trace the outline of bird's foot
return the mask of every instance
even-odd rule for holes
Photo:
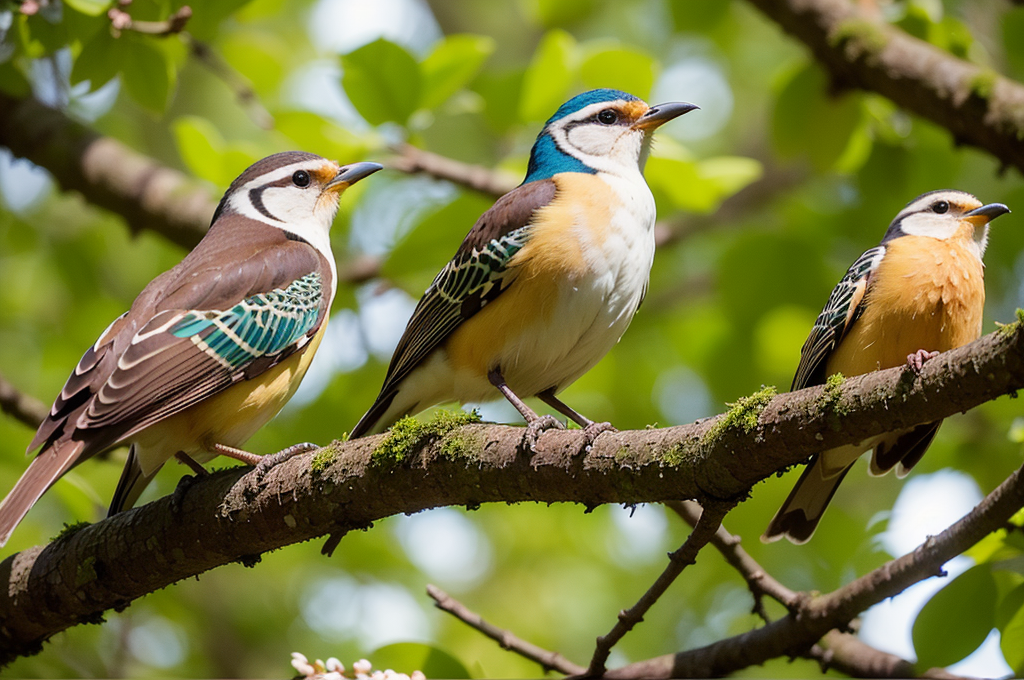
[[[536,452],[536,446],[539,440],[540,435],[548,430],[555,429],[565,429],[565,426],[553,416],[549,415],[542,415],[529,422],[526,429],[525,440],[531,451]]]
[[[274,467],[298,455],[319,449],[318,445],[308,442],[303,442],[288,447],[276,453],[262,456],[255,466],[256,483],[261,483],[267,472]]]
[[[199,479],[200,475],[185,475],[180,478],[170,498],[170,508],[172,515],[177,515],[182,511],[183,503],[188,491],[195,483]]]
[[[582,429],[586,440],[586,450],[589,451],[599,436],[606,432],[619,432],[610,422],[591,422]]]
[[[907,366],[916,373],[919,373],[922,369],[925,362],[938,356],[940,352],[936,351],[928,351],[920,348],[918,351],[907,356]]]

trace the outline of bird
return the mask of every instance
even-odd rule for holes
[[[828,377],[838,373],[848,377],[905,364],[909,370],[920,371],[925,362],[943,352],[969,343],[981,336],[985,296],[983,256],[988,242],[989,222],[1011,210],[1002,203],[983,204],[971,194],[954,190],[938,190],[917,197],[895,216],[879,245],[866,251],[856,260],[832,292],[804,344],[792,388],[796,390],[825,383]],[[807,543],[841,482],[863,452],[872,451],[869,473],[877,477],[895,468],[897,477],[903,478],[920,460],[935,436],[941,420],[898,431],[885,433],[862,442],[827,450],[813,456],[783,505],[772,519],[761,539],[765,544],[785,537],[794,544]]]
[[[619,341],[644,297],[654,254],[655,201],[642,173],[655,128],[698,107],[679,101],[653,106],[630,94],[614,89],[595,89],[568,99],[545,124],[533,145],[524,182],[502,197],[476,221],[452,258],[437,275],[419,301],[393,355],[379,395],[348,436],[355,438],[383,431],[399,419],[443,402],[483,402],[504,396],[528,422],[526,436],[532,449],[542,431],[563,426],[551,415],[539,416],[522,399],[535,396],[581,426],[590,441],[611,425],[595,423],[559,400],[556,395],[595,365]]]
[[[131,507],[164,463],[174,457],[201,474],[202,464],[221,454],[265,468],[312,445],[302,444],[268,457],[238,449],[285,405],[297,388],[322,338],[337,285],[337,271],[328,236],[344,189],[384,167],[376,163],[362,162],[343,166],[308,152],[292,151],[270,155],[249,167],[231,184],[216,209],[206,236],[179,264],[149,282],[126,312],[113,321],[84,353],[27,449],[41,449],[0,506],[0,546],[4,545],[27,512],[56,480],[84,460],[122,444],[130,444],[126,463],[110,506],[109,515]]]

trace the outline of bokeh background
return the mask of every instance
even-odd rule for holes
[[[400,142],[520,177],[539,126],[567,97],[592,87],[620,87],[653,103],[685,99],[702,108],[660,129],[647,172],[664,232],[646,301],[620,345],[564,395],[576,409],[623,429],[691,422],[767,384],[787,390],[811,322],[849,263],[879,240],[896,211],[925,190],[959,188],[1017,210],[994,224],[986,260],[986,333],[1024,303],[1024,182],[981,151],[955,147],[948,133],[872,94],[836,91],[802,48],[741,0],[515,0],[483,3],[470,0],[195,0],[186,34],[159,38],[126,31],[114,38],[103,0],[51,0],[29,18],[12,2],[0,3],[0,89],[15,91],[27,82],[38,99],[164,163],[223,188],[253,160],[296,147],[340,160],[387,160]],[[646,591],[688,529],[663,507],[489,506],[473,511],[447,508],[382,521],[367,532],[348,535],[330,560],[311,542],[268,554],[254,569],[232,564],[153,594],[97,626],[76,626],[7,670],[12,676],[285,677],[291,651],[350,662],[361,657],[410,673],[427,647],[391,643],[422,643],[450,655],[475,677],[534,677],[540,670],[433,608],[423,588],[434,582],[499,626],[583,664],[618,612]],[[0,375],[49,404],[86,347],[153,277],[176,263],[185,251],[153,232],[131,233],[121,218],[57,189],[47,172],[0,149]],[[252,440],[249,449],[266,453],[298,441],[327,442],[348,430],[375,397],[390,356],[418,297],[492,198],[435,178],[387,170],[347,192],[332,238],[341,265],[369,256],[383,261],[378,279],[339,288],[328,333],[302,389],[283,413]],[[907,480],[868,478],[864,463],[849,475],[810,545],[762,544],[755,540],[796,479],[794,475],[761,483],[725,523],[767,569],[792,589],[828,591],[905,552],[958,518],[1021,463],[1024,421],[1020,402],[1004,398],[946,422],[926,457]],[[949,579],[928,581],[866,613],[859,633],[872,645],[926,663],[961,661],[952,670],[990,677],[1024,667],[1024,575],[992,557],[1021,554],[1003,543],[985,546],[947,566],[953,576],[977,566],[929,616],[956,626],[954,642],[923,628],[915,650],[911,626],[921,607]],[[758,625],[744,582],[708,549],[611,656],[614,665],[709,643]],[[1019,80],[1024,79],[1024,9],[1000,0],[882,1],[876,9],[906,31]],[[0,557],[53,538],[65,523],[101,519],[118,478],[124,451],[68,473],[31,512]],[[0,415],[0,494],[24,471],[29,428]],[[802,677],[820,674],[814,662],[778,660],[747,672],[753,676]],[[181,6],[180,0],[136,0],[124,8],[136,19],[162,20]],[[169,493],[185,470],[171,464],[145,498]],[[516,423],[517,413],[503,403],[481,407],[486,419]],[[197,43],[215,57],[197,58]]]

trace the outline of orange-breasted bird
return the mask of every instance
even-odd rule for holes
[[[792,390],[824,383],[831,374],[853,376],[906,364],[915,371],[936,354],[961,346],[980,337],[985,296],[983,255],[987,245],[989,221],[1010,211],[1001,203],[983,205],[973,196],[962,191],[942,190],[923,194],[908,204],[892,221],[879,246],[868,250],[853,264],[831,294],[803,346]],[[761,538],[766,543],[785,537],[797,545],[808,542],[841,481],[864,451],[873,450],[869,473],[879,476],[894,468],[901,478],[922,458],[942,421],[888,433],[860,442],[815,454]]]
[[[617,90],[603,89],[585,92],[569,100],[548,120],[533,146],[525,182],[502,198],[476,222],[451,261],[439,273],[418,304],[394,354],[378,398],[350,433],[353,438],[381,431],[404,416],[447,401],[482,402],[504,395],[528,422],[527,438],[532,446],[542,429],[561,426],[552,416],[539,416],[521,399],[536,396],[582,426],[591,440],[611,425],[590,421],[555,396],[596,364],[619,341],[644,297],[654,254],[655,202],[642,173],[654,129],[697,107],[683,102],[650,106],[634,96]]]

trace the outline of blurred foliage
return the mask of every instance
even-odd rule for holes
[[[9,1],[0,5],[0,90],[20,96],[28,92],[147,154],[223,188],[252,161],[271,152],[298,147],[342,160],[385,159],[390,143],[404,140],[452,158],[521,173],[539,126],[568,96],[589,87],[617,87],[654,101],[687,100],[703,108],[661,130],[646,171],[663,221],[682,235],[658,252],[645,305],[615,351],[564,395],[576,409],[624,429],[685,422],[708,415],[765,384],[788,388],[809,325],[849,263],[878,241],[895,212],[920,192],[952,186],[1024,210],[1023,182],[981,152],[954,147],[948,134],[869,93],[833,94],[823,72],[775,26],[742,2],[671,0],[520,0],[505,3],[329,0],[195,0],[186,34],[158,37],[111,29],[107,1],[50,0],[32,17]],[[76,627],[8,669],[13,676],[285,676],[290,652],[399,664],[430,663],[444,676],[464,667],[473,677],[537,675],[539,669],[432,608],[423,587],[432,580],[493,622],[583,664],[617,612],[644,592],[687,531],[659,507],[633,509],[519,505],[387,519],[368,532],[347,536],[330,561],[311,543],[268,554],[254,570],[232,564],[147,597],[98,626]],[[2,156],[0,171],[0,373],[32,395],[52,399],[82,352],[152,277],[176,263],[183,253],[152,232],[133,238],[118,217],[90,207],[77,195],[59,193],[25,163]],[[437,181],[385,172],[347,192],[333,237],[341,263],[365,253],[383,257],[386,280],[339,288],[331,332],[298,399],[250,442],[253,451],[272,451],[297,441],[326,442],[345,433],[372,401],[410,307],[491,199]],[[851,473],[810,545],[761,544],[755,540],[792,485],[792,476],[763,483],[726,521],[765,568],[792,588],[828,591],[888,560],[880,539],[902,482]],[[969,553],[979,565],[960,575],[925,606],[912,631],[922,665],[954,663],[974,650],[994,626],[1002,635],[1002,655],[1017,674],[1024,673],[1024,535],[1015,528],[992,537]],[[745,585],[710,549],[612,654],[617,664],[707,643],[757,626]],[[910,33],[1019,80],[1024,78],[1024,9],[992,0],[883,2],[886,17]],[[954,468],[988,492],[1021,462],[1024,429],[1019,402],[1003,399],[948,421],[914,476]],[[100,519],[117,481],[123,450],[73,470],[44,497],[15,534],[3,555],[49,540],[65,522]],[[1023,304],[1024,233],[1015,214],[995,224],[987,254],[987,332]],[[0,416],[0,493],[24,470],[28,428]],[[163,21],[183,4],[180,0],[135,0],[125,8],[135,20]],[[818,676],[816,663],[776,660],[747,675]],[[147,498],[172,491],[182,469],[169,465]],[[754,181],[758,190],[738,195],[725,218],[715,217],[720,204]],[[428,644],[385,648],[376,661],[373,649],[396,641]],[[499,406],[484,417],[512,418]]]

